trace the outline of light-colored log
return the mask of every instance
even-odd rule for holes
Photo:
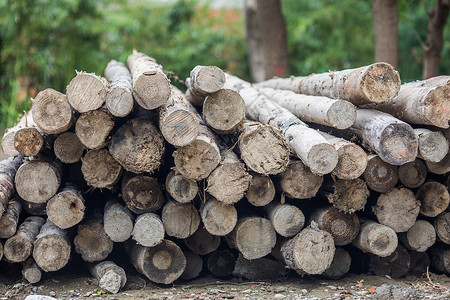
[[[15,191],[15,178],[17,171],[22,164],[23,156],[19,156],[15,157],[9,157],[1,161],[0,162],[0,216],[3,214],[7,207],[8,202],[11,198]]]
[[[115,264],[113,261],[103,261],[96,264],[92,264],[88,266],[90,273],[97,279],[99,287],[100,288],[114,294],[119,293],[120,289],[124,287],[127,281],[127,277],[124,269]]]
[[[9,238],[13,236],[16,232],[19,220],[19,217],[22,210],[22,206],[20,201],[16,200],[10,200],[6,209],[6,210],[0,218],[0,238]]]
[[[194,205],[190,203],[181,203],[174,201],[169,201],[164,205],[161,216],[165,231],[166,231],[167,235],[182,239],[186,238],[190,236],[195,233],[198,228],[200,224],[200,217],[198,212]]]
[[[84,178],[89,185],[96,188],[105,188],[112,189],[119,180],[123,169],[121,165],[112,156],[107,149],[101,149],[99,150],[92,150],[88,151],[82,159],[82,163],[81,170],[83,174]]]
[[[133,239],[139,244],[146,247],[153,247],[160,243],[164,239],[165,231],[163,223],[158,215],[154,213],[146,213],[138,216],[135,221],[134,226],[132,233]]]
[[[283,192],[290,198],[297,199],[308,199],[314,197],[319,189],[323,182],[323,176],[314,174],[302,161],[298,160],[291,160],[285,171],[282,174],[279,183]]]
[[[34,123],[32,115],[32,111],[29,111],[20,116],[17,123],[12,127],[6,129],[3,135],[1,143],[2,150],[5,155],[9,157],[17,156],[20,154],[15,147],[14,143],[16,134],[19,130],[23,128],[27,128],[29,123]]]
[[[356,247],[364,252],[368,252],[376,255],[382,257],[386,257],[390,255],[394,252],[398,245],[398,239],[397,235],[394,230],[387,226],[383,225],[371,220],[360,220],[360,231],[357,237],[353,240],[352,245]]]
[[[423,128],[418,128],[413,130],[418,137],[419,142],[418,147],[418,157],[419,157],[427,161],[435,162],[439,162],[444,159],[447,154],[449,150],[449,143],[442,132],[438,131],[433,131]]]
[[[104,72],[104,77],[108,80],[109,84],[109,90],[106,97],[105,103],[108,110],[111,114],[117,117],[124,117],[128,115],[132,110],[134,101],[132,94],[132,81],[131,74],[127,67],[122,63],[115,60],[111,60],[107,65]]]
[[[428,171],[435,174],[442,175],[447,173],[450,172],[450,153],[448,153],[441,161],[437,162],[435,162],[425,161]]]
[[[186,84],[188,88],[187,95],[187,99],[193,104],[199,106],[203,105],[203,102],[206,96],[220,90],[223,86],[226,80],[224,72],[216,66],[202,66],[198,65],[191,70],[190,77],[186,80]]]
[[[119,203],[117,199],[112,199],[105,204],[104,211],[104,216],[103,223],[105,232],[113,242],[123,242],[130,238],[133,230],[134,222],[134,217],[130,210],[125,206]]]
[[[196,196],[198,192],[198,185],[196,181],[184,177],[180,174],[178,174],[174,171],[171,171],[167,176],[165,182],[165,189],[173,199],[181,203],[187,203],[192,201]]]
[[[305,217],[303,213],[300,209],[295,206],[288,204],[271,204],[265,207],[268,217],[271,222],[274,229],[277,233],[284,237],[291,237],[295,235],[300,232],[303,227],[305,223]]]
[[[24,279],[28,282],[32,284],[38,283],[41,280],[42,276],[42,271],[32,258],[30,256],[22,265],[22,275]]]
[[[83,146],[89,149],[101,149],[107,144],[110,133],[114,126],[114,122],[110,114],[106,111],[102,109],[99,109],[83,113],[79,116],[75,124],[75,132]]]
[[[200,210],[201,214],[201,218],[206,230],[213,235],[218,236],[224,236],[231,232],[234,228],[237,222],[237,211],[233,205],[228,205],[222,202],[212,198],[205,203]]]
[[[74,226],[81,222],[84,217],[85,213],[85,200],[83,196],[80,188],[75,186],[71,184],[67,184],[64,188],[54,196],[47,202],[46,210],[49,220],[54,224],[62,229],[66,229]]]
[[[249,173],[252,177],[249,187],[246,192],[245,196],[249,203],[255,206],[264,206],[270,203],[274,199],[276,191],[274,184],[272,180],[269,176],[255,173]]]
[[[70,82],[66,90],[67,98],[71,106],[80,113],[84,113],[90,111],[95,110],[99,108],[104,104],[108,90],[108,85],[107,80],[103,78],[92,73],[77,72],[77,74]]]
[[[407,232],[401,233],[398,236],[403,245],[409,249],[419,252],[424,252],[435,243],[436,239],[436,232],[432,224],[427,221],[423,220],[417,220],[413,226],[409,228]]]

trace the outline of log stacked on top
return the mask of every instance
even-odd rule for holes
[[[186,94],[171,85],[162,68],[153,58],[135,51],[128,59],[128,66],[112,60],[105,69],[105,78],[81,72],[72,79],[65,94],[49,89],[40,92],[33,101],[32,109],[3,136],[2,147],[9,158],[0,163],[0,245],[6,261],[22,267],[24,279],[37,283],[43,273],[63,269],[74,256],[81,257],[101,288],[116,294],[126,284],[126,274],[123,268],[130,264],[152,282],[168,284],[179,278],[188,280],[199,276],[204,266],[215,276],[224,277],[233,275],[252,279],[270,279],[283,275],[285,266],[301,275],[318,275],[328,278],[339,278],[349,271],[352,260],[364,255],[369,258],[368,268],[376,274],[399,276],[424,272],[423,257],[428,258],[436,271],[450,273],[447,255],[450,241],[448,137],[449,77],[402,85],[398,74],[389,64],[379,63],[356,69],[283,79],[274,79],[254,85],[212,66],[196,66],[187,81]],[[121,260],[111,261],[113,249],[126,252]],[[409,116],[410,107],[422,112],[424,116]]]

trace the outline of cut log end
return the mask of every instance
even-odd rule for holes
[[[171,90],[170,86],[170,82],[161,70],[156,71],[151,74],[143,74],[138,77],[134,82],[133,89],[133,94],[136,101],[139,105],[145,109],[150,110],[155,109],[161,106],[167,102],[170,96]]]
[[[213,235],[204,228],[198,228],[198,230],[192,235],[184,240],[186,246],[193,252],[199,255],[206,255],[218,249],[221,242],[221,238],[217,235]]]
[[[379,156],[374,155],[369,157],[368,163],[365,171],[364,172],[364,178],[369,188],[375,191],[382,193],[386,192],[393,188],[397,184],[398,180],[398,167],[387,163],[382,160]]]
[[[201,217],[207,231],[212,234],[218,236],[223,236],[231,232],[234,228],[237,222],[237,211],[233,205],[227,205],[214,199],[212,199],[205,203],[205,204],[201,210]]]
[[[300,232],[303,227],[305,223],[305,217],[301,210],[295,206],[287,204],[274,205],[274,206],[271,205],[267,208],[268,212],[269,218],[275,231],[282,236],[287,237],[291,237],[295,235]]]
[[[41,279],[42,278],[42,274],[41,270],[38,266],[34,261],[34,260],[30,258],[25,262],[23,263],[22,268],[22,275],[25,280],[32,284],[38,283]]]
[[[374,103],[381,103],[389,101],[397,95],[400,89],[401,83],[400,76],[393,66],[387,63],[376,63],[370,66],[363,75],[361,83],[361,89],[363,94],[368,101]]]
[[[403,165],[398,168],[398,175],[401,182],[405,187],[410,188],[417,188],[421,186],[425,182],[427,175],[427,168],[425,164],[421,160],[417,159],[414,161]]]
[[[185,146],[192,142],[198,135],[198,119],[191,111],[180,109],[171,113],[161,122],[160,126],[161,132],[167,142],[177,147]]]
[[[110,200],[105,204],[104,213],[104,231],[110,238],[114,242],[123,242],[127,240],[131,235],[133,230],[134,222],[134,218],[132,214],[129,209],[122,205],[116,200]]]
[[[113,248],[113,243],[107,235],[104,230],[103,223],[103,219],[87,219],[86,221],[78,226],[77,234],[74,238],[75,251],[81,255],[83,260],[87,262],[92,262],[101,261],[105,259],[111,252]]]
[[[426,120],[428,120],[430,124],[442,128],[449,128],[450,116],[449,112],[450,110],[450,84],[445,85],[437,87],[429,93],[426,97],[425,103],[431,103],[425,107],[425,111],[424,113]]]
[[[67,97],[69,102],[74,109],[81,113],[84,113],[90,111],[95,110],[101,107],[105,101],[108,90],[106,84],[106,80],[94,74],[80,72],[73,78],[67,87]]]
[[[137,217],[135,222],[134,227],[132,234],[134,240],[139,244],[146,247],[153,247],[160,243],[164,238],[165,231],[164,226],[159,216],[155,214],[151,213],[145,213],[147,214],[142,214]]]
[[[176,174],[173,170],[167,175],[165,183],[165,187],[170,196],[175,200],[181,203],[187,203],[192,201],[196,196],[198,192],[198,187],[197,182],[191,180],[184,177],[180,174]]]
[[[186,280],[191,280],[198,277],[203,268],[203,259],[197,254],[193,252],[187,251],[188,252],[184,252],[184,254],[186,258],[186,267],[184,271],[181,275],[180,278]]]
[[[435,217],[446,210],[449,205],[450,201],[450,196],[448,190],[446,186],[438,182],[433,181],[429,181],[422,185],[418,190],[416,194],[417,199],[421,202],[420,211],[421,214],[428,217]]]
[[[311,148],[308,154],[308,166],[312,173],[320,175],[328,174],[334,170],[338,162],[338,154],[335,148],[331,144],[327,143],[320,143],[322,144],[317,144],[312,147]]]
[[[398,239],[396,234],[390,227],[378,224],[377,226],[372,227],[367,236],[367,244],[368,248],[363,250],[364,251],[369,252],[381,257],[385,257],[390,255],[394,252],[397,247],[398,243]]]
[[[447,244],[450,244],[450,212],[443,212],[443,213],[437,216],[434,220],[434,227],[439,240]]]
[[[405,233],[400,233],[399,238],[406,247],[412,250],[419,252],[424,252],[435,243],[436,239],[436,232],[432,224],[427,221],[423,220],[417,220],[413,226]]]
[[[54,147],[53,147],[55,155],[61,162],[70,164],[79,161],[84,151],[84,148],[78,137],[75,133],[71,132],[65,132],[57,137],[54,143]]]
[[[128,89],[122,88],[117,87],[110,90],[106,97],[106,106],[109,112],[113,115],[117,117],[125,117],[131,112],[133,108],[133,104],[134,100],[132,95]]]
[[[198,66],[191,71],[192,88],[202,94],[210,94],[215,92],[219,90],[224,86],[226,78],[225,77],[225,73],[219,68],[215,66]]]
[[[338,100],[332,104],[327,112],[327,116],[331,126],[340,129],[347,129],[355,123],[356,117],[356,109],[354,105],[348,101]]]
[[[44,139],[42,134],[35,128],[24,128],[17,131],[14,138],[14,145],[17,151],[22,154],[26,156],[36,156],[41,150],[44,146]]]
[[[249,203],[255,206],[264,206],[270,203],[274,199],[276,191],[274,184],[270,177],[262,175],[256,174],[252,174],[252,179],[249,186],[248,190],[246,192],[246,197]]]
[[[349,271],[351,264],[351,257],[349,253],[343,248],[337,246],[333,260],[329,268],[322,273],[321,275],[329,279],[331,279],[335,280],[341,278]]]
[[[316,175],[311,172],[309,168],[304,165],[301,161],[297,160],[298,161],[291,161],[286,170],[282,175],[280,182],[281,187],[285,194],[289,197],[295,199],[306,199],[314,197],[319,189],[323,182],[323,176]]]
[[[122,197],[127,207],[133,212],[137,214],[152,212],[156,211],[161,208],[165,200],[160,186],[156,179],[152,177],[148,176],[139,175],[131,178],[124,177],[122,184]]]
[[[200,217],[196,208],[192,204],[188,203],[180,203],[173,201],[169,201],[163,208],[161,217],[167,235],[182,239],[190,236],[195,233],[198,228],[200,224]]]
[[[341,179],[353,179],[357,178],[363,174],[367,166],[368,160],[367,155],[363,149],[355,144],[351,143],[339,147],[337,150],[339,158],[338,162],[335,168],[331,173]]]
[[[359,210],[363,210],[366,204],[367,199],[370,194],[366,184],[362,179],[357,178],[350,180],[340,180],[336,181],[333,185],[334,189],[333,193],[328,194],[327,197],[330,203],[335,207],[340,210],[345,212],[352,213]]]
[[[111,131],[114,126],[114,122],[111,116],[107,112],[102,109],[91,111],[81,114],[77,120],[75,126],[75,131],[80,141],[86,148],[91,149],[100,149],[106,145],[108,140],[109,135]]]
[[[409,125],[405,123],[395,123],[387,126],[384,130],[379,143],[379,150],[378,155],[386,162],[393,165],[401,165],[414,160],[418,153],[418,139]]]
[[[436,132],[424,132],[419,129],[414,131],[419,134],[419,154],[424,160],[432,162],[439,162],[444,159],[448,152],[449,148],[449,143],[445,137],[444,134],[438,131]]]
[[[89,185],[98,188],[112,188],[119,180],[122,173],[122,167],[113,157],[108,151],[107,149],[102,149],[100,150],[92,150],[87,153],[82,160],[81,170],[86,181]]]
[[[76,225],[81,222],[85,214],[85,209],[84,200],[80,192],[75,189],[65,189],[57,194],[48,201],[46,210],[49,219],[56,225],[62,229],[66,229]]]

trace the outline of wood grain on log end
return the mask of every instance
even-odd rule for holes
[[[80,141],[86,148],[91,149],[101,149],[107,144],[109,135],[114,125],[111,115],[102,109],[91,111],[81,114],[77,120],[75,124],[75,131]]]
[[[86,181],[90,186],[98,188],[107,188],[112,189],[119,180],[122,173],[122,167],[112,156],[107,149],[101,149],[99,150],[92,150],[86,153],[82,160],[81,170]]]
[[[106,100],[106,96],[108,92],[107,83],[105,79],[90,73],[79,72],[71,81],[67,87],[66,91],[68,100],[71,106],[80,113],[84,113],[90,111],[95,110],[101,107]]]
[[[165,231],[163,223],[158,215],[151,213],[146,213],[138,216],[135,221],[134,228],[132,234],[134,240],[139,244],[146,247],[153,247],[160,243],[164,239]]]
[[[181,203],[174,201],[169,201],[164,205],[161,216],[162,221],[167,235],[182,239],[186,238],[190,236],[195,233],[198,228],[200,224],[200,217],[197,210],[192,203]]]
[[[400,181],[405,187],[410,188],[417,188],[421,186],[425,182],[427,175],[427,168],[424,162],[419,159],[417,159],[412,162],[410,162],[400,166],[398,169],[398,174]]]
[[[428,181],[421,186],[418,190],[416,194],[417,199],[421,202],[420,211],[421,214],[428,217],[435,217],[441,213],[446,210],[449,205],[450,201],[450,195],[446,186],[438,182],[432,181]]]
[[[351,103],[347,101],[343,100],[339,100],[334,102],[329,108],[327,112],[327,116],[331,126],[338,129],[346,129],[352,126],[356,119],[356,110],[355,106]]]
[[[310,169],[303,164],[300,160],[294,160],[289,163],[286,169],[283,173],[280,180],[280,184],[283,191],[288,197],[295,199],[306,199],[314,197],[319,189],[323,182],[323,176],[317,175],[312,173]]]
[[[369,102],[376,103],[381,103],[386,102],[390,100],[396,96],[400,90],[401,84],[400,76],[393,66],[387,63],[380,62],[371,65],[367,68],[365,72],[362,76],[361,84],[361,91],[364,96]]]
[[[337,164],[335,168],[331,173],[341,179],[353,179],[357,178],[363,174],[367,166],[368,160],[367,155],[363,149],[357,145],[352,143],[351,143],[340,146],[337,150],[339,159]]]
[[[22,154],[26,156],[36,156],[41,150],[44,146],[44,138],[42,134],[35,128],[29,127],[31,128],[23,128],[17,131],[14,138],[14,145],[17,151]]]
[[[247,190],[245,195],[249,203],[255,206],[264,206],[270,203],[274,199],[276,191],[274,184],[272,180],[269,176],[265,175],[261,175],[253,172],[251,181],[248,189]]]
[[[71,132],[65,132],[57,137],[54,143],[53,149],[56,157],[62,162],[67,164],[74,163],[80,160],[83,154],[84,150],[83,144],[80,141],[78,137],[75,133]]]
[[[173,170],[167,176],[165,182],[165,187],[170,196],[175,200],[181,203],[187,203],[192,201],[196,196],[198,192],[198,186],[196,181],[184,177],[180,174],[176,174]]]
[[[165,200],[160,185],[154,177],[140,175],[129,178],[125,175],[122,182],[122,197],[127,207],[134,213],[139,214],[156,211],[161,208]]]
[[[398,167],[387,163],[382,160],[379,156],[375,155],[370,155],[367,166],[364,172],[364,178],[369,188],[375,191],[382,193],[386,192],[393,188],[397,184],[398,180]]]
[[[237,222],[237,211],[233,205],[227,205],[215,199],[212,199],[207,201],[204,205],[201,210],[201,217],[207,231],[214,235],[219,236],[224,236],[231,232],[234,228]]]

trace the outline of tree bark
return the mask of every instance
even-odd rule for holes
[[[132,76],[133,90],[133,94],[134,98],[139,105],[145,109],[150,110],[155,109],[163,105],[168,101],[171,92],[170,81],[162,70],[162,66],[156,63],[155,59],[134,50],[132,55],[129,56],[127,60],[128,67]]]
[[[398,171],[398,167],[385,162],[377,155],[368,155],[368,163],[366,169],[363,174],[365,182],[370,189],[382,193],[387,192],[393,188],[397,183],[399,178]]]
[[[16,232],[19,220],[19,217],[22,210],[22,206],[20,201],[16,200],[10,200],[6,209],[6,210],[0,219],[0,238],[4,238],[6,239],[12,237]]]
[[[440,183],[433,181],[428,181],[421,186],[416,193],[416,198],[421,202],[420,209],[420,214],[427,217],[435,217],[446,210],[449,205],[450,201],[450,197],[449,192],[446,186]]]
[[[442,242],[446,244],[450,244],[450,212],[444,212],[440,214],[435,218],[434,219],[434,226],[438,239]]]
[[[222,88],[225,82],[225,73],[219,68],[215,66],[202,66],[198,65],[192,69],[190,73],[190,77],[186,81],[186,85],[188,89],[186,93],[188,101],[194,105],[198,106],[202,106],[204,102],[205,97],[218,91]]]
[[[323,186],[321,193],[323,193],[330,203],[337,209],[347,213],[352,213],[359,210],[363,210],[367,202],[367,199],[370,193],[364,180],[358,178],[350,180],[336,180],[334,183]]]
[[[101,149],[107,144],[110,133],[114,126],[114,121],[109,113],[102,109],[99,109],[87,112],[80,115],[75,124],[75,132],[83,146],[89,149]]]
[[[196,196],[199,191],[197,182],[193,180],[185,178],[180,174],[176,174],[175,171],[171,171],[167,176],[165,182],[165,189],[173,199],[181,203],[187,203],[192,201]]]
[[[387,275],[393,278],[398,278],[406,276],[410,267],[410,258],[408,252],[405,247],[399,244],[397,248],[391,255],[386,257],[382,257],[375,255],[370,255],[370,260],[369,267],[370,271],[374,274],[378,276],[382,276]]]
[[[341,278],[345,276],[345,274],[349,271],[351,264],[352,260],[350,255],[344,248],[340,247],[336,247],[335,254],[332,262],[329,268],[324,271],[321,275],[322,276],[328,279],[336,280]]]
[[[122,181],[122,197],[127,207],[134,213],[139,214],[157,211],[162,207],[165,200],[160,186],[156,179],[152,177],[140,175],[134,176],[126,174]]]
[[[203,268],[203,259],[197,254],[193,252],[189,251],[184,251],[184,253],[186,260],[186,266],[184,271],[181,275],[180,278],[184,280],[191,280],[198,277]]]
[[[213,198],[207,201],[202,207],[200,211],[202,221],[206,230],[213,235],[218,236],[224,236],[228,234],[233,230],[236,225],[237,221],[237,211],[233,205],[228,205],[224,203]]]
[[[169,201],[164,205],[161,216],[164,228],[168,236],[172,236],[180,239],[184,239],[190,236],[195,233],[198,228],[200,224],[200,217],[197,210],[192,203],[181,203],[173,201]]]
[[[85,200],[82,194],[81,189],[71,184],[67,184],[64,188],[54,196],[47,202],[46,212],[50,221],[57,226],[62,229],[67,229],[76,225],[81,222],[84,217],[85,213]]]
[[[113,60],[111,60],[106,67],[104,73],[105,78],[109,81],[109,90],[106,96],[106,100],[105,101],[106,107],[111,114],[117,117],[125,117],[131,112],[133,107],[134,101],[132,94],[132,81],[131,74],[127,67],[123,63]]]
[[[282,190],[287,196],[293,199],[308,199],[314,197],[319,189],[323,182],[323,176],[317,175],[312,173],[310,169],[306,166],[299,160],[291,160],[286,170],[282,174],[279,183]]]
[[[41,270],[34,260],[30,257],[22,264],[22,275],[25,280],[32,284],[38,283],[41,279],[42,278],[42,274]]]
[[[426,42],[423,48],[425,54],[424,56],[423,79],[427,79],[439,75],[439,69],[442,49],[444,45],[444,30],[450,11],[450,2],[447,0],[437,0],[432,10],[428,14],[428,33]]]
[[[360,220],[360,231],[357,237],[353,240],[352,245],[356,247],[364,252],[368,252],[377,255],[375,256],[386,257],[390,255],[394,252],[398,245],[398,239],[397,235],[394,230],[387,226],[383,225],[371,220]]]
[[[226,277],[231,276],[235,266],[236,259],[232,253],[229,250],[223,249],[221,250],[217,250],[209,254],[209,255],[206,261],[206,266],[208,270],[213,276],[222,277]]]
[[[427,168],[425,164],[419,159],[417,159],[412,162],[410,162],[400,166],[398,169],[398,177],[400,181],[405,187],[410,188],[417,188],[421,186],[425,182],[427,175]]]
[[[103,223],[105,232],[113,242],[123,242],[127,240],[131,235],[133,230],[134,222],[134,217],[130,210],[125,206],[119,203],[117,199],[112,199],[105,204],[104,211],[104,216]]]
[[[119,180],[123,169],[121,165],[112,156],[107,149],[102,149],[98,150],[91,150],[86,153],[82,160],[81,170],[83,174],[84,178],[89,185],[96,188],[105,188],[112,189]]]
[[[92,73],[77,72],[77,74],[71,81],[67,87],[66,91],[68,100],[71,106],[80,113],[84,113],[90,111],[95,110],[99,108],[104,104],[108,90],[108,85],[107,81],[103,78]]]
[[[99,287],[100,288],[114,294],[118,293],[120,289],[124,287],[127,281],[127,277],[125,271],[120,267],[111,261],[105,261],[98,263],[89,265],[88,268],[91,274],[97,279]]]
[[[391,64],[396,69],[398,65],[398,7],[397,0],[373,0],[374,32],[375,30],[375,62],[385,62]]]
[[[303,213],[300,209],[295,206],[288,204],[271,204],[265,207],[268,217],[275,231],[279,234],[284,237],[292,237],[299,233],[303,227],[305,223],[305,217]]]
[[[7,207],[8,202],[12,196],[15,192],[15,184],[14,184],[16,173],[19,168],[22,164],[23,156],[18,156],[16,157],[10,157],[0,161],[0,216],[3,214]]]
[[[64,163],[71,164],[80,161],[84,151],[83,145],[76,134],[72,132],[66,132],[56,137],[53,148],[55,155],[60,161]]]
[[[411,250],[419,252],[424,252],[435,243],[436,239],[436,232],[432,224],[427,221],[423,220],[417,220],[413,226],[409,228],[407,232],[400,233],[398,237],[404,246]]]
[[[241,277],[245,278],[249,280],[267,280],[274,281],[279,280],[284,277],[286,272],[285,267],[281,262],[272,259],[266,258],[261,258],[252,260],[248,260],[243,257],[240,253],[236,261],[234,269],[232,275],[236,277]]]
[[[183,240],[187,247],[193,252],[199,255],[206,255],[218,249],[220,244],[221,240],[220,236],[210,234],[204,227],[199,227],[195,233],[189,237]]]
[[[274,199],[276,191],[272,179],[268,176],[255,173],[249,173],[252,177],[249,187],[246,192],[245,196],[249,203],[255,206],[264,206],[270,203]]]
[[[426,129],[422,128],[418,128],[413,130],[418,137],[419,144],[418,145],[418,157],[419,157],[427,161],[436,162],[442,161],[447,154],[449,149],[449,143],[442,132],[438,131],[433,131]]]
[[[164,239],[165,231],[163,223],[158,215],[153,213],[146,213],[138,216],[135,221],[134,226],[132,233],[133,240],[134,240],[140,245],[147,247],[153,247],[160,243]]]

